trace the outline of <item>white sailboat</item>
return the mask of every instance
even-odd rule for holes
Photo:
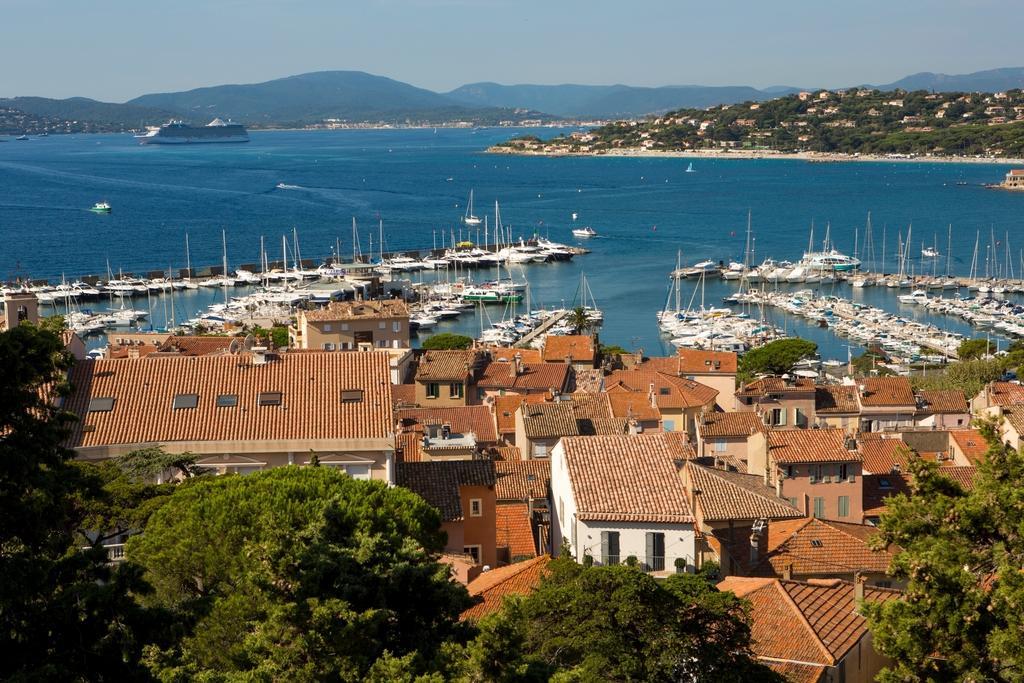
[[[685,172],[688,173],[694,173],[696,172],[693,166],[692,162],[690,162]]]
[[[463,222],[465,225],[473,227],[478,226],[482,223],[483,220],[473,214],[474,191],[471,188],[469,196],[466,212],[463,218]]]

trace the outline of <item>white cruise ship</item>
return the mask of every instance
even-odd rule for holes
[[[192,126],[181,121],[172,121],[157,128],[150,128],[146,134],[135,136],[141,144],[186,144],[248,142],[249,138],[246,128],[241,124],[216,118],[205,126]]]

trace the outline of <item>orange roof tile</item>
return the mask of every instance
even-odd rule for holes
[[[959,390],[936,390],[934,391],[921,391],[919,394],[923,404],[923,410],[936,414],[950,414],[969,413],[970,409],[963,392]]]
[[[487,365],[477,383],[480,387],[487,389],[503,389],[511,391],[534,391],[549,390],[564,391],[568,388],[571,365],[564,363],[522,363],[522,373],[517,374],[514,363],[492,362]]]
[[[785,379],[781,377],[772,376],[761,378],[744,385],[736,392],[736,396],[749,397],[760,397],[771,394],[810,393],[815,391],[815,386],[813,380],[804,378]]]
[[[466,406],[427,408],[409,408],[395,410],[395,417],[402,430],[414,431],[413,427],[429,425],[450,425],[453,433],[464,434],[471,432],[476,436],[477,442],[484,445],[498,441],[494,418],[487,406]]]
[[[970,462],[978,464],[985,460],[988,448],[988,444],[984,439],[979,431],[974,429],[966,429],[962,430],[951,430],[950,437],[964,454]]]
[[[609,392],[616,390],[627,390],[648,396],[653,385],[656,405],[663,411],[667,409],[687,409],[709,405],[714,402],[719,392],[712,388],[695,381],[659,372],[640,370],[618,370],[609,375],[605,382]]]
[[[396,434],[395,440],[396,452],[396,462],[418,462],[422,461],[422,433],[411,431],[409,432]]]
[[[540,349],[526,348],[488,347],[486,349],[494,362],[513,362],[516,355],[520,356],[521,361],[525,363],[539,363],[543,362],[542,353]]]
[[[819,414],[857,414],[860,410],[858,399],[858,389],[851,385],[824,385],[815,387],[815,412]]]
[[[596,355],[596,351],[593,338],[586,335],[560,335],[548,334],[544,340],[543,357],[544,362],[564,362],[570,358],[574,361],[585,362],[594,362]]]
[[[467,586],[470,595],[481,599],[478,603],[463,612],[460,616],[460,620],[476,621],[502,608],[504,597],[510,595],[526,595],[533,591],[547,572],[547,567],[552,558],[544,555],[536,558],[498,568],[482,573]]]
[[[759,658],[832,666],[839,661],[868,633],[866,619],[858,613],[852,583],[836,580],[800,582],[775,579],[729,577],[718,584],[719,589],[733,592],[751,602],[752,649]],[[865,601],[882,602],[898,598],[901,592],[891,589],[864,587]]]
[[[665,441],[666,445],[673,460],[687,460],[696,458],[696,451],[689,439],[689,435],[685,432],[674,432],[663,432],[662,435]]]
[[[992,382],[984,388],[990,405],[1006,406],[1024,404],[1024,385],[1014,382]]]
[[[863,473],[882,474],[891,473],[897,466],[902,473],[908,471],[908,456],[911,452],[909,445],[899,438],[880,438],[860,441],[859,447],[863,460]]]
[[[789,683],[821,683],[825,680],[826,667],[822,665],[805,664],[801,663],[773,661],[765,660],[762,663],[781,676]]]
[[[917,401],[907,377],[869,377],[856,380],[862,390],[859,397],[861,407],[883,407],[906,406],[916,409]]]
[[[774,488],[765,484],[763,477],[706,467],[689,460],[684,466],[683,472],[700,518],[705,522],[738,520],[779,519],[802,517],[802,513],[778,496]]]
[[[723,412],[709,411],[704,413],[703,418],[697,421],[697,431],[703,439],[735,437],[748,437],[753,434],[767,431],[764,421],[756,412]]]
[[[543,403],[547,397],[542,394],[529,394],[523,395],[512,394],[501,396],[495,396],[493,402],[498,434],[511,434],[515,432],[515,412],[524,400],[528,403]]]
[[[646,394],[636,391],[620,391],[606,394],[614,417],[626,418],[631,417],[641,421],[661,420],[661,412],[656,406],[652,406]]]
[[[907,495],[912,493],[911,482],[913,477],[907,473],[892,473],[890,474],[866,475],[862,476],[863,488],[863,507],[865,517],[879,517],[887,508],[885,500],[890,496],[900,493]],[[974,488],[974,481],[977,474],[977,468],[968,466],[940,466],[938,472],[959,484],[966,492]]]
[[[766,553],[757,571],[780,576],[788,566],[795,575],[820,574],[852,574],[856,572],[886,573],[896,552],[895,548],[887,550],[872,550],[868,544],[868,539],[879,531],[876,526],[853,524],[804,517],[790,520],[773,520],[768,523]]]
[[[160,355],[171,353],[192,356],[200,356],[221,353],[227,353],[235,338],[226,336],[208,335],[171,335],[159,347]]]
[[[300,311],[299,315],[305,316],[306,320],[312,322],[326,322],[361,319],[370,319],[404,317],[409,317],[409,311],[405,302],[399,299],[373,301],[375,300],[331,302],[324,307],[307,311]]]
[[[165,358],[159,361],[140,359],[83,361],[73,366],[69,377],[75,389],[63,405],[82,419],[73,426],[70,442],[73,448],[187,441],[272,441],[293,440],[390,439],[393,433],[389,360],[385,352],[350,353],[285,353],[261,365],[253,365],[249,355],[233,355]],[[113,409],[104,412],[88,411],[91,398],[113,397]],[[195,408],[173,408],[175,395],[198,394]],[[272,392],[281,392],[279,405],[259,405],[259,396]],[[362,399],[355,402],[342,402],[342,390],[362,390]],[[222,395],[238,397],[233,406],[217,407],[217,398]]]
[[[509,549],[509,557],[513,559],[536,556],[536,543],[528,503],[501,503],[496,506],[496,547]]]
[[[412,407],[416,405],[416,397],[415,399],[416,388],[416,384],[400,384],[396,385],[392,385],[392,398],[394,407],[398,408],[405,407]]]
[[[504,460],[495,462],[496,478],[496,498],[500,501],[524,501],[530,498],[546,499],[549,493],[550,473],[550,460]]]
[[[641,521],[667,523],[691,523],[692,518],[686,492],[673,461],[673,455],[662,433],[619,436],[568,437],[561,440],[570,483],[576,501],[578,518],[582,520],[605,521]]]
[[[415,376],[416,381],[463,381],[483,362],[483,354],[473,350],[428,350],[420,356]]]
[[[490,449],[496,456],[500,460],[513,462],[522,460],[521,448],[513,446],[504,446]]]
[[[569,402],[556,402],[552,403],[521,404],[519,411],[522,416],[523,428],[525,436],[530,439],[559,437],[581,435],[579,425],[572,408]]]
[[[777,463],[838,462],[861,461],[860,453],[846,449],[843,430],[836,428],[830,429],[816,429],[772,430],[768,432],[769,450],[769,458]]]

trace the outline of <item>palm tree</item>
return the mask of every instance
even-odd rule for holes
[[[572,310],[567,317],[568,324],[572,327],[576,334],[580,334],[588,330],[593,326],[586,309],[580,305]]]

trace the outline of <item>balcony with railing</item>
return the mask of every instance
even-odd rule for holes
[[[107,562],[111,564],[116,564],[126,560],[125,548],[125,544],[120,543],[118,544],[105,544],[101,546],[106,552],[107,556]],[[92,550],[95,546],[85,546],[81,548],[84,551]]]

